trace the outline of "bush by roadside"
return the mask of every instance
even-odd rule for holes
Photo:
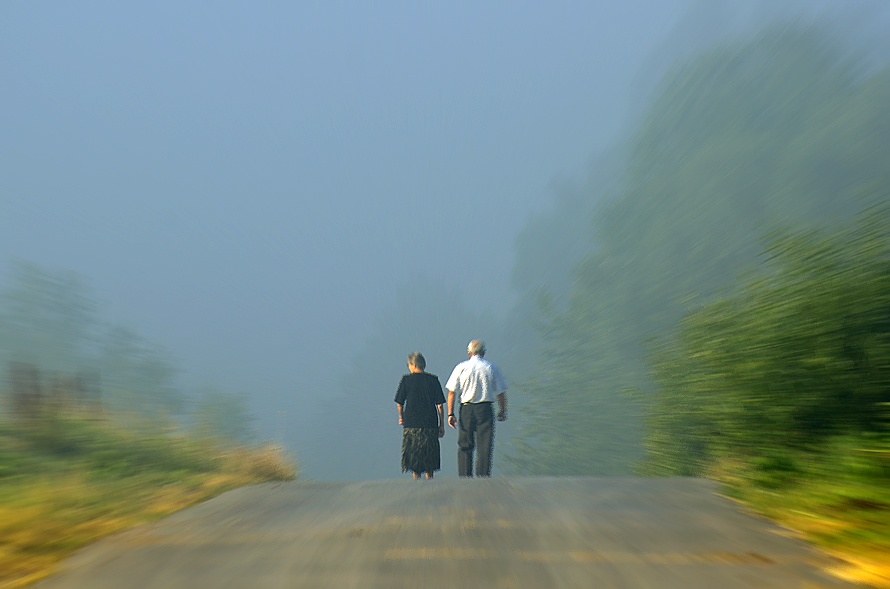
[[[800,538],[834,555],[843,563],[830,571],[837,576],[872,587],[890,589],[890,489],[890,436],[847,435],[837,437],[818,450],[779,454],[753,460],[734,459],[720,461],[708,474],[723,483],[727,495],[760,514],[799,534]]]
[[[255,447],[237,446],[216,440],[197,439],[172,432],[148,431],[144,428],[125,428],[111,420],[98,420],[58,414],[37,419],[0,421],[0,589],[22,587],[51,573],[55,565],[83,546],[107,535],[152,521],[235,488],[256,483],[293,480],[299,475],[295,465],[278,446]]]

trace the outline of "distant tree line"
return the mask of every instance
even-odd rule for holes
[[[886,206],[890,201],[890,70],[872,68],[855,58],[827,29],[784,25],[709,51],[675,67],[665,78],[615,171],[621,177],[604,188],[595,184],[585,187],[586,202],[575,207],[591,221],[574,238],[588,247],[557,292],[524,290],[539,303],[528,319],[538,327],[537,367],[525,390],[530,402],[509,459],[515,472],[547,475],[704,474],[726,457],[784,455],[789,448],[814,448],[836,434],[880,435],[888,400],[890,227]],[[550,236],[563,242],[577,222],[566,216],[548,232],[526,231],[530,239],[516,255],[520,272]]]
[[[890,153],[890,71],[857,58],[832,31],[816,26],[783,23],[676,64],[660,83],[633,135],[611,153],[599,157],[583,185],[556,185],[552,207],[532,216],[516,240],[513,282],[518,298],[504,319],[479,315],[445,289],[407,282],[403,289],[413,294],[385,311],[340,381],[343,394],[330,405],[329,420],[348,417],[357,426],[335,431],[341,471],[381,477],[379,445],[366,446],[389,415],[390,392],[399,372],[392,355],[421,347],[450,368],[463,339],[485,337],[511,383],[511,402],[521,410],[500,430],[509,432],[505,458],[512,473],[538,475],[708,475],[730,460],[787,462],[794,453],[815,451],[839,435],[885,436],[888,303],[886,286]],[[374,413],[365,410],[365,391],[374,391]]]
[[[735,289],[713,298],[685,316],[669,336],[654,345],[653,375],[658,386],[648,413],[646,473],[671,475],[705,475],[723,463],[741,459],[754,463],[792,466],[793,457],[819,451],[837,437],[854,437],[861,447],[877,450],[887,443],[890,390],[890,192],[885,185],[869,196],[878,203],[863,210],[855,221],[828,231],[789,231],[770,237],[762,264]]]
[[[97,373],[85,374],[81,372],[71,375],[58,374],[42,375],[38,366],[20,361],[9,362],[8,371],[9,396],[11,415],[21,419],[38,419],[47,412],[63,412],[83,414],[92,417],[102,416],[101,392]]]
[[[175,361],[165,349],[144,339],[132,330],[103,320],[98,305],[84,278],[75,272],[48,269],[26,261],[13,261],[6,285],[0,292],[0,365],[6,366],[4,403],[0,405],[0,416],[23,419],[37,418],[62,412],[83,414],[94,417],[118,415],[149,426],[190,428],[204,436],[247,442],[253,438],[253,421],[245,396],[208,388],[197,396],[184,393],[175,383],[179,370]]]

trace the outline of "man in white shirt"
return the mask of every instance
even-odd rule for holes
[[[469,359],[457,365],[446,383],[448,394],[448,424],[453,429],[458,429],[458,474],[462,477],[473,477],[473,452],[478,444],[476,471],[477,476],[490,477],[494,432],[494,419],[493,404],[496,398],[499,404],[498,421],[505,421],[507,417],[506,381],[498,367],[484,359],[485,347],[481,340],[473,340],[468,346]],[[459,419],[455,418],[454,407],[456,397],[460,399]]]

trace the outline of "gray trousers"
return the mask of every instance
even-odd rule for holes
[[[482,477],[490,477],[494,434],[495,429],[493,403],[468,403],[460,405],[458,424],[458,473],[460,477],[473,477],[473,452],[477,448],[476,475]]]

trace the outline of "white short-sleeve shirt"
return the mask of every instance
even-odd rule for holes
[[[460,403],[469,403],[492,402],[496,400],[497,395],[507,390],[507,383],[498,367],[481,357],[476,355],[456,366],[448,380],[445,387],[448,391],[452,391],[458,396]]]

